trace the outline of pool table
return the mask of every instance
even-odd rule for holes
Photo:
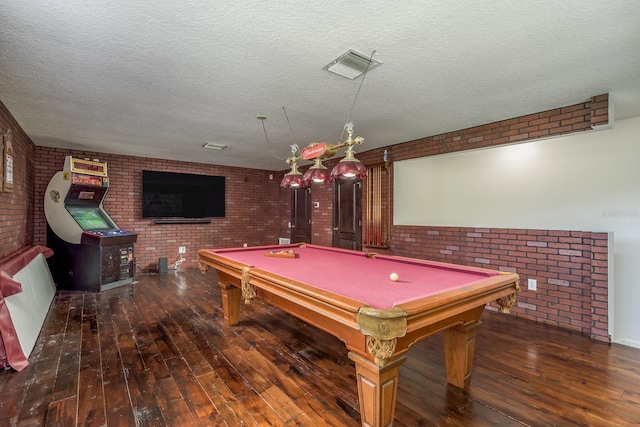
[[[214,267],[221,288],[224,317],[227,324],[234,325],[239,321],[240,303],[243,298],[246,304],[257,296],[298,318],[331,334],[344,342],[355,365],[362,426],[391,426],[394,418],[399,367],[406,359],[406,354],[412,344],[435,333],[442,332],[448,382],[460,388],[469,386],[473,357],[475,333],[485,305],[496,300],[502,312],[508,312],[519,289],[518,274],[436,262],[305,244],[295,244],[225,249],[202,249],[198,251],[199,266],[203,274]]]

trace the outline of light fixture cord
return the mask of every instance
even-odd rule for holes
[[[363,77],[359,86],[355,97],[351,108],[349,112],[345,121],[345,123],[349,123],[351,118],[352,113],[355,107],[355,105],[362,87],[365,78],[367,74],[367,72],[372,61],[373,56],[377,50],[373,50],[371,54],[368,62],[363,74]],[[339,140],[341,142],[344,135],[345,130],[344,127]]]
[[[262,125],[266,141],[268,146],[270,150],[278,160],[285,161],[286,159],[281,158],[273,148],[268,137],[265,125],[264,123],[266,119],[266,117],[263,119],[259,119],[262,123]]]
[[[294,142],[298,141],[297,140],[296,136],[290,121],[286,111],[286,108],[283,106],[282,108],[286,119],[293,137]]]

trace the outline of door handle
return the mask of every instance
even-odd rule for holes
[[[337,231],[340,229],[338,227],[334,227],[333,230],[333,231]]]

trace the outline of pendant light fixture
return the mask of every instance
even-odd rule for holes
[[[320,183],[331,182],[336,179],[342,178],[355,179],[366,179],[366,168],[355,156],[353,146],[364,143],[364,137],[353,137],[353,123],[349,120],[354,108],[363,83],[368,70],[382,63],[373,60],[374,50],[368,60],[362,55],[354,51],[348,52],[324,68],[335,73],[334,67],[338,66],[343,67],[353,67],[353,63],[358,65],[358,73],[354,75],[344,76],[352,79],[360,75],[363,76],[343,130],[347,132],[347,139],[337,144],[323,143],[311,143],[301,152],[297,144],[291,145],[291,155],[286,159],[286,163],[291,166],[291,170],[282,179],[280,186],[284,188],[294,188],[307,187],[313,183]],[[333,157],[338,150],[346,147],[345,156],[335,165],[330,174],[322,162],[323,160]],[[297,163],[301,160],[314,160],[313,164],[303,175],[299,172]],[[263,121],[263,129],[266,116],[256,116]]]

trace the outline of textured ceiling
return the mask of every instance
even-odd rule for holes
[[[384,63],[366,76],[352,114],[356,134],[366,138],[361,151],[575,103],[603,93],[612,93],[616,119],[640,115],[640,2],[636,0],[601,0],[580,1],[526,0],[503,2],[493,0],[405,1],[399,2],[342,0],[296,1],[130,0],[2,0],[0,6],[0,97],[36,145],[77,149],[274,170],[287,169],[283,161],[291,143],[338,142],[362,79],[348,80],[321,68],[351,47]],[[229,146],[223,151],[201,148],[207,141]],[[266,115],[267,142],[258,115]],[[283,106],[293,129],[289,128]]]

